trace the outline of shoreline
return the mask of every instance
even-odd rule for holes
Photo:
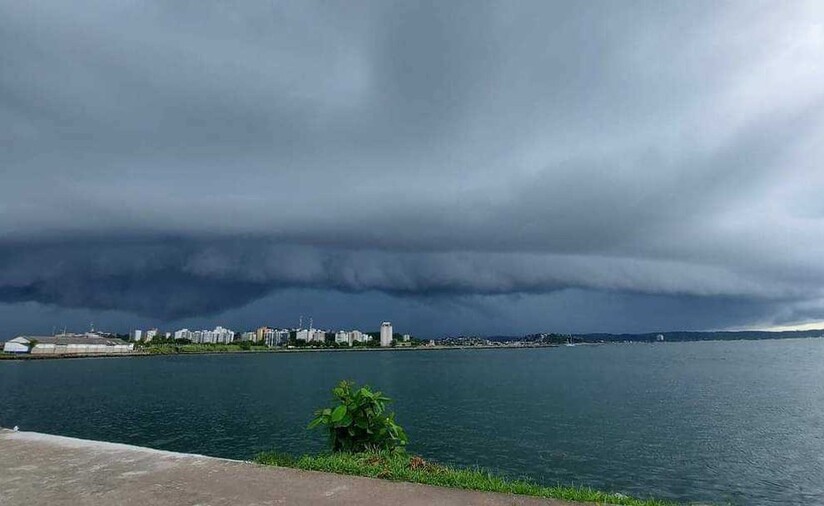
[[[285,349],[198,351],[184,351],[169,353],[135,352],[131,353],[95,354],[66,354],[62,355],[40,354],[17,354],[0,352],[0,363],[7,361],[15,362],[22,361],[56,360],[106,358],[135,358],[173,356],[214,355],[245,355],[268,354],[317,353],[382,352],[444,351],[467,350],[524,350],[567,347],[562,344],[537,344],[520,346],[492,345],[480,345],[468,346],[452,345],[448,346],[442,345],[410,347],[385,347],[321,348],[297,348]],[[618,342],[576,343],[573,347],[587,347],[607,345],[653,345],[695,343],[716,342],[751,342],[818,339],[823,337],[778,337],[769,339],[710,339],[689,341],[646,342],[638,341]]]
[[[466,346],[435,346],[372,348],[363,347],[353,348],[303,348],[255,350],[185,351],[170,353],[135,352],[131,353],[93,354],[66,354],[62,355],[40,354],[22,354],[0,353],[0,361],[54,360],[100,358],[127,358],[193,355],[247,355],[270,354],[311,353],[336,352],[344,353],[353,352],[401,352],[424,351],[475,350],[491,350],[518,350],[562,347],[554,343],[530,346],[502,346],[488,345]],[[607,343],[582,343],[575,346],[596,346]]]
[[[183,351],[171,353],[135,352],[129,353],[95,354],[66,354],[62,355],[40,354],[17,354],[0,352],[0,363],[7,361],[13,362],[28,361],[53,360],[119,358],[132,358],[207,355],[245,355],[268,354],[312,353],[389,352],[440,351],[471,350],[524,350],[567,347],[562,344],[536,344],[520,346],[492,345],[452,345],[448,346],[442,345],[410,347],[384,347],[321,348],[262,349],[258,350]],[[592,342],[576,343],[573,347],[587,347],[607,345],[654,345],[717,342],[751,342],[818,339],[823,337],[778,337],[769,339],[710,339],[689,341],[646,342],[638,341],[616,342]]]

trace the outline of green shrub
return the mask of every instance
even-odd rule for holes
[[[332,452],[360,452],[370,450],[390,450],[404,447],[408,441],[405,431],[394,421],[394,413],[386,411],[386,404],[393,401],[379,392],[373,392],[367,385],[358,389],[354,383],[342,380],[332,391],[336,401],[332,407],[318,410],[316,416],[309,425],[309,429],[322,425],[328,429]]]

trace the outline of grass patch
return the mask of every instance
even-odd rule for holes
[[[586,487],[562,486],[545,486],[526,480],[513,480],[494,475],[481,469],[463,469],[436,464],[403,452],[383,452],[335,453],[296,457],[276,452],[265,452],[256,456],[255,461],[261,464],[368,477],[446,487],[481,491],[496,492],[602,504],[636,506],[672,506],[676,503],[650,499],[637,499],[620,494],[606,493]]]

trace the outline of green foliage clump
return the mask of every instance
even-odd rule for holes
[[[402,427],[395,422],[394,413],[386,411],[386,404],[393,401],[379,391],[373,392],[368,385],[360,388],[350,381],[341,381],[332,391],[336,403],[331,407],[318,410],[308,428],[323,426],[328,429],[331,448],[333,452],[361,452],[369,450],[385,450],[402,449],[409,441]]]

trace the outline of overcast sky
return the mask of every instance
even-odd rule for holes
[[[510,334],[538,331],[642,331],[793,326],[824,321],[824,2],[803,2],[576,2],[202,1],[0,1],[0,338],[65,326],[82,331],[90,321],[117,332],[148,325],[203,327],[220,323],[239,330],[265,324],[294,326],[302,313],[322,327],[375,329],[387,318],[401,331],[426,336],[467,333]]]

